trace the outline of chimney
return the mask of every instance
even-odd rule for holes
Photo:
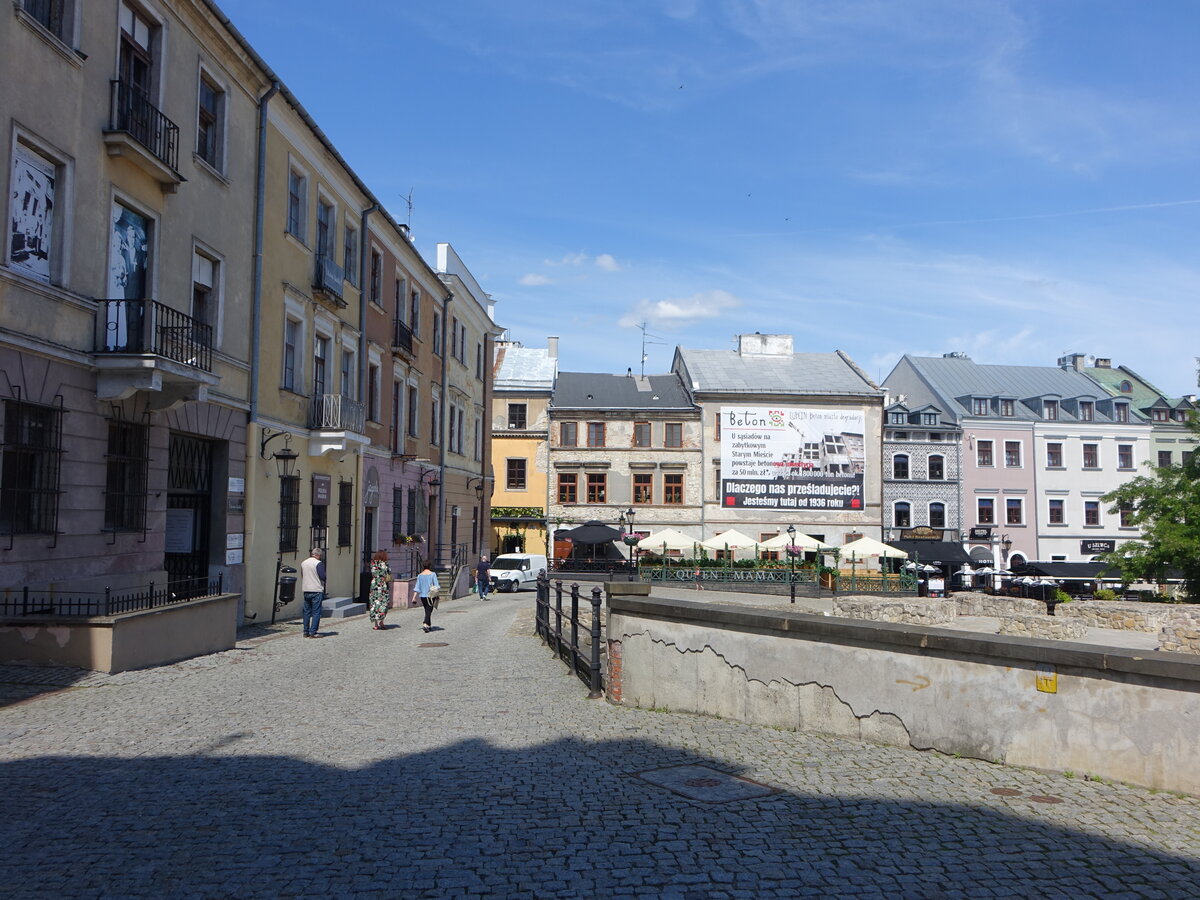
[[[1095,361],[1095,368],[1110,369],[1112,366],[1110,358],[1097,358]]]
[[[1065,370],[1072,369],[1077,372],[1081,372],[1085,366],[1086,355],[1081,353],[1068,353],[1058,359],[1057,363],[1059,367]]]
[[[559,338],[556,336],[547,337],[547,344],[548,356],[552,359],[557,359],[559,350]]]
[[[793,352],[793,336],[786,334],[762,334],[757,332],[753,334],[742,334],[737,336],[738,356],[791,356]]]

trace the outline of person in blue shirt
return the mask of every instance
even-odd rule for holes
[[[431,615],[436,597],[435,588],[438,584],[438,579],[431,569],[427,560],[421,572],[417,577],[415,589],[424,609],[424,620],[423,627],[426,634],[432,630]]]

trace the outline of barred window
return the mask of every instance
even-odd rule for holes
[[[147,496],[148,443],[149,429],[145,424],[111,420],[108,424],[108,439],[104,526],[105,530],[117,532],[145,531]]]
[[[338,513],[338,547],[351,546],[352,540],[353,508],[353,481],[340,481],[339,486]]]
[[[300,476],[292,476],[280,478],[280,531],[279,548],[280,552],[295,552],[298,548],[299,513],[300,497]]]
[[[3,460],[0,464],[0,530],[9,534],[51,534],[56,533],[60,476],[62,408],[9,399],[5,404]]]
[[[328,547],[328,506],[323,504],[311,506],[311,526],[309,547]]]
[[[404,488],[400,487],[393,487],[392,510],[392,529],[393,541],[397,541],[401,536],[406,534],[403,527],[403,517],[405,510]]]

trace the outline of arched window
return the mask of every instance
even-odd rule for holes
[[[937,454],[929,456],[928,465],[928,478],[931,480],[945,480],[945,473],[944,456]]]
[[[1119,390],[1123,393],[1131,393],[1132,389],[1131,382],[1127,380],[1123,380],[1119,386]]]
[[[909,502],[905,501],[896,501],[893,508],[894,527],[901,528],[906,528],[911,527],[911,506]]]
[[[909,479],[909,456],[906,454],[895,454],[893,457],[893,477],[897,479]]]
[[[931,528],[946,528],[946,508],[944,503],[940,502],[931,502],[929,505],[929,516],[928,523]]]

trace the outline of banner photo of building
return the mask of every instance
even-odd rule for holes
[[[865,426],[863,410],[814,408],[788,408],[721,406],[721,443],[722,505],[729,508],[798,510],[861,510],[864,504]]]

